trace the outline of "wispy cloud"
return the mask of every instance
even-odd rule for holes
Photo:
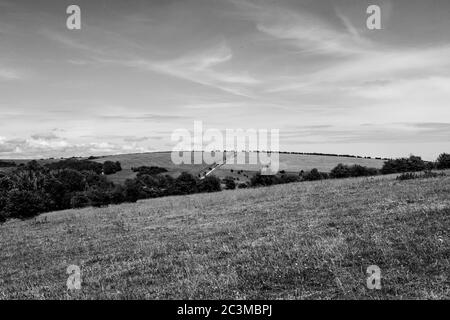
[[[339,16],[344,22],[347,28],[351,32],[338,32],[336,28],[317,16],[305,11],[295,11],[265,2],[233,1],[236,5],[248,19],[255,22],[258,30],[274,38],[287,42],[291,45],[299,48],[301,53],[331,55],[342,55],[357,54],[366,50],[371,45],[369,41],[361,38],[347,18],[342,15]]]
[[[176,59],[163,61],[139,59],[128,61],[122,61],[123,64],[133,67],[156,72],[178,78],[224,91],[238,96],[251,97],[250,92],[244,88],[247,86],[252,86],[261,82],[247,73],[239,73],[228,71],[218,70],[217,67],[228,62],[232,59],[233,55],[229,46],[224,43],[221,43],[212,47],[202,51],[185,55]]]
[[[17,70],[12,69],[8,68],[4,68],[0,67],[0,80],[7,81],[11,81],[23,79],[25,77],[24,73]]]

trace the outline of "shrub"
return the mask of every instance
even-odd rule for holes
[[[225,184],[225,189],[230,190],[234,190],[236,188],[236,184],[233,177],[228,176],[223,179],[223,181]]]
[[[339,164],[331,170],[330,175],[333,178],[347,178],[351,176],[351,171],[349,167],[345,165],[341,164]]]
[[[7,217],[7,212],[3,209],[5,209],[7,199],[5,195],[1,193],[0,194],[0,223],[6,221]]]
[[[248,188],[248,184],[246,183],[241,183],[239,184],[238,185],[238,189],[243,189]]]
[[[11,177],[4,175],[6,176],[0,176],[0,193],[3,192],[7,192],[14,188],[14,182],[11,178]]]
[[[108,175],[113,174],[122,170],[120,162],[106,161],[105,161],[102,168],[105,175]]]
[[[104,190],[94,189],[90,189],[90,190],[86,192],[86,196],[87,196],[92,206],[97,207],[106,206],[110,204],[111,202],[108,192]]]
[[[250,179],[250,184],[252,187],[263,186],[269,186],[274,184],[274,177],[269,175],[262,175],[262,174],[258,172]]]
[[[291,183],[300,181],[300,177],[296,175],[286,174],[284,174],[279,177],[279,183],[285,184],[286,183]]]
[[[377,175],[378,174],[378,170],[375,168],[369,168],[364,166],[358,165],[354,165],[350,167],[350,173],[351,177],[371,176]]]
[[[97,174],[94,172],[91,171],[87,172],[83,172],[85,179],[87,187],[92,188],[100,189],[104,190],[111,189],[114,187],[114,183],[108,180],[105,176]]]
[[[67,206],[64,201],[66,198],[65,199],[66,188],[63,183],[59,181],[59,180],[52,176],[47,176],[44,181],[43,187],[44,191],[51,199],[54,205],[54,209],[62,209],[67,208]]]
[[[440,173],[434,172],[430,170],[426,170],[423,175],[422,177],[425,178],[433,178],[437,177],[446,176],[446,174],[442,172],[443,173]]]
[[[92,161],[86,160],[80,160],[74,158],[68,159],[67,159],[47,164],[45,166],[51,170],[57,170],[70,169],[78,171],[93,171],[98,174],[101,174],[103,169],[103,164]]]
[[[142,192],[142,186],[137,179],[128,179],[125,181],[124,188],[124,193],[125,201],[130,202],[135,202],[139,199],[141,198]]]
[[[397,179],[395,180],[407,180],[423,178],[434,178],[438,177],[445,176],[445,173],[439,173],[427,170],[422,174],[413,173],[411,172],[403,173],[395,178]]]
[[[199,182],[198,189],[199,192],[214,192],[221,191],[221,186],[220,179],[213,175],[209,175]]]
[[[303,179],[306,181],[311,181],[322,180],[323,178],[323,174],[319,172],[316,168],[315,168],[308,172],[303,174]]]
[[[5,215],[12,218],[17,218],[24,219],[33,217],[40,213],[48,211],[51,206],[50,200],[46,196],[46,195],[36,191],[22,190],[14,189],[8,192],[6,201],[4,209]]]
[[[403,173],[395,178],[397,179],[395,180],[401,180],[399,181],[415,179],[419,178],[419,175],[415,174],[416,173],[406,172],[408,173]]]
[[[0,159],[0,167],[15,167],[16,165],[16,163],[12,161],[1,161]]]
[[[440,154],[436,162],[436,168],[439,169],[450,169],[450,154],[445,153],[441,153],[443,154]]]
[[[384,174],[398,173],[409,172],[414,172],[421,171],[425,170],[427,166],[425,162],[419,157],[413,155],[408,158],[402,158],[387,160],[380,171]]]
[[[120,185],[116,185],[110,192],[109,197],[112,204],[119,204],[125,201],[125,192],[124,188]]]
[[[164,178],[160,179],[158,179],[154,176],[146,175],[148,174],[144,174],[142,175],[138,175],[137,180],[141,183],[142,187],[142,192],[145,193],[144,197],[147,198],[151,198],[161,196],[163,195],[163,189],[167,189],[165,184],[165,180]]]
[[[194,176],[189,173],[185,172],[182,172],[181,175],[176,178],[174,183],[173,190],[174,194],[182,195],[196,193],[197,191],[197,181]]]
[[[83,208],[91,205],[91,203],[89,197],[83,192],[79,192],[81,193],[76,193],[76,194],[72,196],[70,202],[71,208]]]
[[[86,183],[84,175],[78,171],[71,169],[64,169],[56,174],[55,177],[63,184],[67,191],[71,192],[84,191],[86,187]]]
[[[338,164],[336,167],[331,170],[330,175],[331,178],[343,178],[354,177],[369,176],[373,176],[378,174],[378,170],[375,168],[371,168],[355,164],[356,165],[349,166],[341,164]]]

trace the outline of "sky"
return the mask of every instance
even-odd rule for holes
[[[415,154],[432,161],[441,153],[450,150],[450,2],[446,0],[278,0],[274,1],[228,0],[152,0],[42,1],[0,0],[0,159],[81,156],[171,150],[176,143],[170,139],[175,129],[193,130],[194,121],[202,121],[205,128],[230,129],[280,129],[280,150],[288,151],[334,153],[370,156],[397,157]],[[366,25],[368,4],[380,5],[382,30],[369,30]],[[81,9],[81,30],[68,30],[66,7],[76,3]]]

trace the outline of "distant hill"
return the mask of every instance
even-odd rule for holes
[[[169,171],[166,173],[175,177],[184,171],[196,175],[208,169],[212,164],[187,164],[177,165],[172,162],[170,151],[158,152],[131,154],[125,154],[84,158],[101,163],[108,161],[120,161],[123,170],[107,177],[115,183],[123,183],[126,179],[135,177],[136,173],[132,171],[132,167],[149,166],[154,166],[166,168]],[[367,158],[344,155],[310,154],[293,153],[279,153],[280,169],[290,173],[299,173],[301,170],[308,171],[315,168],[322,172],[328,172],[339,163],[350,165],[357,164],[368,167],[381,168],[384,162],[382,159]],[[254,164],[237,164],[234,161],[228,162],[223,166],[216,170],[213,174],[221,178],[228,176],[232,176],[243,182],[248,181],[255,173],[260,171],[262,165]],[[43,164],[50,163],[61,159],[42,159],[37,161]],[[30,160],[7,160],[14,162],[18,165],[25,163]],[[0,166],[0,171],[5,171],[13,169],[15,167],[1,168]],[[246,152],[245,156],[247,160],[250,155],[255,153]],[[191,160],[195,154],[200,152],[191,152]],[[223,153],[218,151],[219,156],[223,157]]]
[[[132,167],[147,166],[155,166],[167,168],[169,175],[177,176],[184,171],[197,175],[212,165],[204,163],[203,164],[181,165],[177,165],[172,162],[171,157],[171,152],[160,152],[133,154],[127,154],[99,157],[93,160],[102,163],[105,161],[119,161],[122,166],[122,171],[112,175],[108,176],[114,182],[120,183],[129,178],[135,177],[136,173],[132,171]],[[369,167],[381,168],[385,160],[377,159],[372,159],[344,156],[318,155],[283,153],[279,153],[280,165],[280,170],[284,170],[291,173],[299,173],[301,170],[308,171],[316,167],[319,171],[328,172],[338,164],[340,163],[348,165],[357,164]],[[260,171],[262,165],[236,164],[232,161],[213,172],[218,177],[232,176],[238,178],[242,181],[246,181],[254,174]],[[194,157],[195,152],[191,152],[191,158]],[[244,155],[248,159],[250,152]]]

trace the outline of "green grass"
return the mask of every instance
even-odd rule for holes
[[[97,209],[91,208],[50,213],[28,221],[10,221],[0,226],[0,298],[113,299],[193,299],[378,299],[382,298],[405,299],[449,299],[450,242],[450,177],[395,181],[395,176],[334,180],[273,186],[266,188],[226,191],[220,193],[161,198]],[[68,292],[66,288],[66,267],[72,264],[80,265],[83,284],[80,291]],[[373,291],[366,288],[366,270],[369,265],[379,265],[382,273],[382,289]]]

